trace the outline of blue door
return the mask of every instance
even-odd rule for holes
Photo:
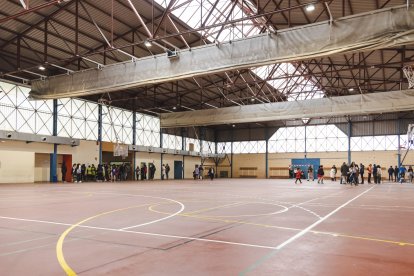
[[[182,179],[183,177],[182,178],[183,162],[181,161],[174,161],[174,179]]]
[[[313,167],[313,171],[314,177],[316,180],[317,173],[320,163],[320,159],[318,158],[306,158],[304,159],[292,159],[291,162],[293,168],[299,167],[304,173],[305,178],[308,178],[308,172],[307,174],[308,168],[311,164]]]

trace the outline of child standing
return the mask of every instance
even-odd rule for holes
[[[318,169],[317,175],[318,179],[318,184],[323,184],[324,172],[323,166],[321,164]]]
[[[297,168],[296,171],[295,175],[296,181],[295,179],[295,184],[297,184],[298,179],[301,185],[302,184],[301,180],[302,174],[302,172],[300,168]]]

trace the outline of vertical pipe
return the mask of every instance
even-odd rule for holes
[[[134,110],[133,115],[133,121],[132,128],[133,126],[132,133],[133,137],[132,138],[132,144],[135,145],[136,145],[136,113]],[[136,177],[136,175],[135,170],[137,165],[136,164],[136,152],[134,149],[133,154],[133,179],[135,180],[139,180]]]
[[[267,180],[269,177],[269,155],[268,157],[269,149],[268,151],[269,147],[269,142],[268,131],[267,127],[265,131],[266,133],[266,137],[264,138],[266,138],[265,142],[266,140],[266,144],[265,161],[265,166],[266,174],[265,176]]]
[[[184,128],[181,129],[182,143],[182,150],[184,151],[186,148],[186,140],[185,133],[186,133]],[[182,158],[182,179],[185,179],[185,155],[183,155]]]
[[[162,174],[162,168],[164,155],[163,150],[164,152],[163,147],[163,130],[161,127],[160,132],[160,147],[162,150],[160,157],[161,157],[160,160],[160,166],[161,178],[163,181]]]
[[[54,183],[55,183],[58,181],[57,176],[57,149],[58,145],[56,144],[54,144],[54,149],[51,162],[51,177],[50,181]],[[53,101],[53,136],[57,136],[57,130],[58,112],[58,104],[57,106],[58,101],[59,100],[55,99]]]
[[[352,160],[351,162],[351,145],[352,129],[352,123],[349,119],[348,124],[348,164],[351,164]]]
[[[102,104],[99,104],[98,107],[98,134],[99,152],[99,164],[101,164],[103,163],[102,156],[102,126],[103,128],[102,119],[102,115],[103,117],[102,110]]]
[[[304,144],[304,157],[306,160],[307,156],[307,127],[305,124],[305,135],[304,139],[305,137]]]
[[[233,178],[233,141],[231,141],[231,154],[230,167],[230,171],[231,169],[230,174],[230,178]]]
[[[401,143],[400,137],[401,139],[400,135],[401,131],[401,124],[399,119],[397,119],[397,125],[398,141],[398,145],[397,162],[399,168],[401,165],[401,150],[400,145],[401,147],[400,143]]]

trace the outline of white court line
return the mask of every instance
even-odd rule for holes
[[[271,252],[270,253],[265,255],[259,259],[253,264],[239,274],[240,275],[244,275],[247,273],[252,271],[259,266],[264,262],[269,259],[273,256],[281,249],[304,235],[309,232],[318,225],[330,217],[349,204],[368,192],[374,188],[376,186],[374,186],[366,190],[353,198],[349,200],[328,214],[323,217],[319,220],[309,226],[279,245]]]
[[[248,247],[268,249],[276,249],[276,247],[266,246],[253,244],[243,243],[232,242],[217,240],[191,237],[172,235],[156,233],[152,233],[135,231],[109,228],[89,226],[85,225],[78,225],[77,228],[83,228],[99,230],[104,230],[114,232],[119,232],[136,234],[152,236],[170,238],[190,240],[196,241],[207,242],[234,245]],[[9,217],[0,216],[0,219],[22,221],[49,224],[65,226],[74,226],[72,224],[57,222],[38,220]]]

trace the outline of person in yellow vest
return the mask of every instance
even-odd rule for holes
[[[96,181],[96,177],[97,173],[96,166],[95,168],[94,164],[92,164],[91,169],[91,176],[90,180],[92,181]]]
[[[86,169],[86,173],[87,179],[88,181],[92,179],[92,170],[90,165],[88,165],[88,167]]]

